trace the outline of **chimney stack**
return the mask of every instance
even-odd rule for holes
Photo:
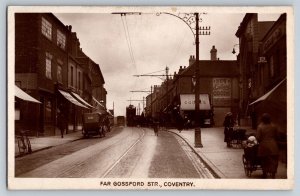
[[[195,56],[194,55],[190,55],[189,64],[190,67],[195,61]]]
[[[211,59],[212,61],[216,61],[217,59],[217,50],[213,44],[211,51],[210,50],[211,55]]]

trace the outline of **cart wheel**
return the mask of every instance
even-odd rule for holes
[[[98,130],[98,133],[101,139],[102,135],[103,137],[103,132],[101,126]]]
[[[247,177],[251,177],[252,169],[251,171],[251,166],[250,162],[246,160],[244,153],[243,156],[243,162],[245,174]]]

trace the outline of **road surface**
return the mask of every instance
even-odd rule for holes
[[[160,131],[157,137],[151,128],[126,127],[120,128],[107,134],[105,138],[93,137],[95,138],[82,139],[45,150],[22,157],[16,159],[15,173],[16,177],[43,178],[213,178],[212,174],[186,144],[183,140],[174,134],[164,131]]]

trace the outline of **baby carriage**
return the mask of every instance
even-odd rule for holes
[[[246,138],[247,139],[245,134],[246,132],[246,130],[244,129],[236,128],[232,128],[232,130],[230,134],[230,146],[236,148],[241,148],[242,146],[242,140],[243,142]]]
[[[255,137],[254,136],[250,136],[247,141],[246,140],[243,146],[244,148],[244,153],[242,157],[243,161],[244,169],[246,176],[250,177],[253,171],[255,171],[259,169],[261,170],[261,162],[258,156],[257,157],[258,147],[259,146],[258,144]]]

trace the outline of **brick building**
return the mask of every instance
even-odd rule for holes
[[[213,45],[211,52],[211,60],[200,60],[199,64],[200,68],[200,97],[202,104],[206,103],[206,105],[200,105],[200,112],[206,110],[215,116],[213,116],[215,126],[222,126],[225,114],[230,111],[232,111],[236,117],[238,112],[239,94],[238,82],[239,72],[237,61],[225,60],[219,60],[217,57],[217,49]],[[194,114],[194,107],[184,106],[185,103],[193,104],[194,100],[194,94],[195,90],[193,82],[195,71],[195,56],[190,56],[188,68],[180,66],[178,73],[175,72],[173,78],[170,78],[169,82],[171,82],[168,86],[168,91],[164,91],[166,84],[162,83],[160,90],[161,94],[158,94],[159,99],[152,99],[152,108],[155,105],[153,113],[161,114],[164,113],[168,113],[170,121],[172,110],[177,107],[180,111],[181,116],[187,115],[193,118]],[[147,100],[147,107],[151,107],[151,104]],[[169,102],[165,100],[169,98]]]
[[[92,63],[87,63],[88,59],[92,62],[81,50],[79,41],[71,26],[66,26],[51,13],[15,13],[15,83],[27,93],[41,102],[41,104],[34,104],[16,99],[16,106],[20,111],[20,120],[16,121],[16,129],[29,129],[37,135],[53,135],[57,133],[58,120],[57,116],[59,112],[63,112],[67,125],[68,131],[73,131],[81,128],[81,116],[82,112],[91,111],[91,107],[93,91],[93,86],[99,86],[101,92],[106,92],[103,86],[104,80],[99,65]],[[101,97],[96,90],[94,93],[97,99],[101,98],[105,101],[106,93]],[[92,76],[92,71],[101,78],[99,80]],[[85,61],[81,60],[84,55]]]
[[[242,92],[240,106],[242,112],[245,117],[252,120],[247,124],[251,124],[255,129],[261,116],[261,115],[266,112],[270,113],[273,119],[280,127],[286,133],[286,87],[287,64],[286,49],[286,14],[282,14],[277,21],[271,21],[267,22],[263,21],[258,21],[257,14],[246,14],[236,34],[240,41],[240,49],[239,60],[241,71]]]

